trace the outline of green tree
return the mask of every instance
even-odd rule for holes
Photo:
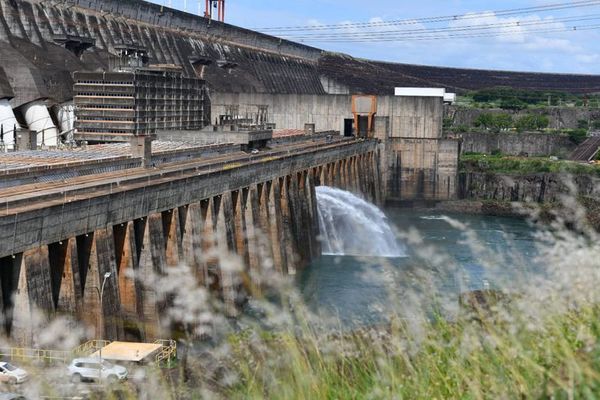
[[[474,124],[475,127],[480,127],[485,129],[489,129],[493,127],[494,125],[494,115],[490,113],[482,113],[475,119]]]
[[[576,144],[579,144],[586,140],[588,134],[587,129],[576,129],[568,131],[568,134],[571,141]]]
[[[543,115],[528,114],[516,120],[515,126],[519,132],[529,130],[543,130],[549,126],[549,120],[547,116]]]
[[[493,127],[499,130],[507,130],[513,127],[514,122],[512,116],[509,114],[504,113],[502,114],[498,114],[494,116]]]
[[[510,110],[520,110],[525,109],[529,106],[528,105],[527,103],[519,99],[513,98],[509,99],[503,99],[500,103],[500,108]]]

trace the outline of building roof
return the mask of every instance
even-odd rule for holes
[[[158,352],[162,346],[161,344],[149,343],[127,342],[120,342],[116,341],[109,344],[101,349],[102,359],[117,361],[124,361],[139,362]],[[89,357],[99,357],[99,352],[95,352]]]

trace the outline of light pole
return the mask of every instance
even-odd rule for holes
[[[104,322],[103,303],[103,294],[106,282],[111,276],[113,274],[110,272],[105,272],[103,282],[100,290],[96,285],[95,287],[98,292],[99,296],[100,304],[100,313],[102,316],[102,323]],[[100,364],[102,361],[102,350],[103,344],[104,343],[100,343],[99,352]],[[102,342],[103,340],[103,328],[104,327],[100,326],[100,341]]]

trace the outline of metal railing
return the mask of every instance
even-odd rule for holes
[[[112,342],[111,341],[105,340],[91,340],[84,343],[79,346],[72,351],[73,355],[78,356],[88,356],[108,345]]]
[[[175,340],[170,339],[168,340],[156,340],[154,343],[162,346],[155,358],[156,365],[162,365],[160,364],[166,362],[168,367],[170,367],[172,361],[177,358],[177,345]]]
[[[51,362],[58,362],[67,363],[72,357],[72,352],[70,351],[51,350],[24,348],[0,348],[0,357],[10,359],[11,361],[15,360],[19,361],[28,360],[34,360],[46,363]]]

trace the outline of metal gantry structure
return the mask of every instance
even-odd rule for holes
[[[214,13],[216,9],[216,19],[221,22],[224,22],[225,18],[225,0],[205,0],[205,12],[204,16],[209,19],[214,19],[215,15]]]

